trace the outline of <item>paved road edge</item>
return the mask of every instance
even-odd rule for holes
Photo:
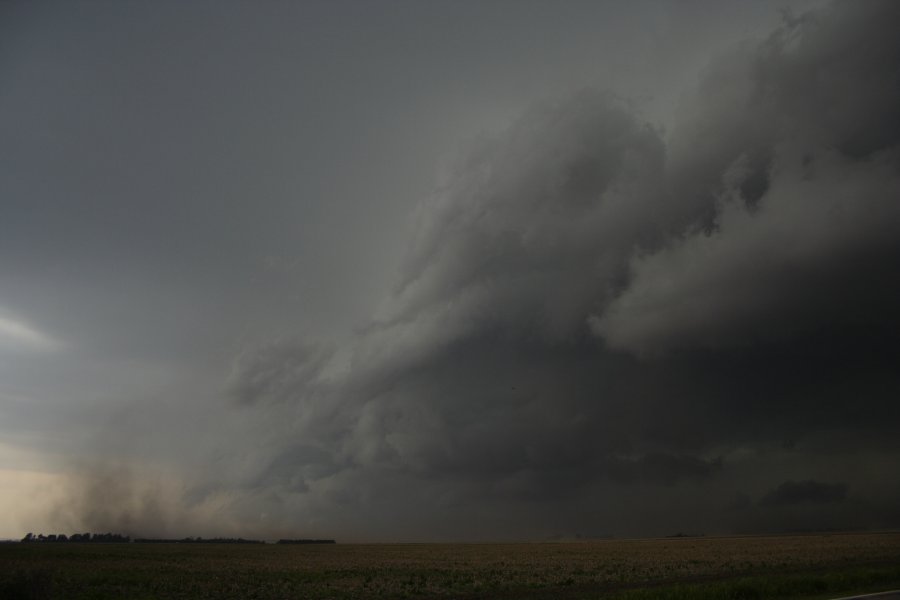
[[[900,590],[890,590],[888,591],[878,592],[874,593],[836,598],[832,600],[859,600],[873,598],[894,598],[892,597],[900,598]]]

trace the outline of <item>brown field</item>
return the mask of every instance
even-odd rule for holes
[[[843,593],[900,587],[900,534],[896,533],[753,537],[614,540],[569,543],[317,545],[69,544],[0,544],[0,598],[285,598],[769,598],[820,598]]]

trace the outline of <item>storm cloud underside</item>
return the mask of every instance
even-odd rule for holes
[[[230,389],[243,404],[285,420],[257,485],[302,508],[334,493],[355,510],[390,513],[402,531],[419,522],[452,521],[454,529],[500,535],[517,519],[527,531],[626,531],[644,519],[651,533],[667,523],[717,530],[792,527],[778,512],[806,490],[829,499],[792,523],[796,527],[877,527],[897,523],[889,473],[897,463],[897,359],[900,250],[900,49],[895,32],[900,16],[896,3],[839,3],[789,22],[760,43],[745,43],[713,61],[668,135],[654,128],[614,95],[590,91],[537,107],[460,159],[417,213],[415,232],[399,284],[378,317],[354,339],[335,349],[304,342],[283,342],[248,352],[237,362]],[[644,494],[643,518],[623,506],[620,499]],[[760,498],[758,505],[733,508],[733,498],[749,494]],[[796,484],[784,480],[812,475],[840,482]],[[867,509],[847,510],[850,499]],[[854,474],[861,462],[873,470]]]

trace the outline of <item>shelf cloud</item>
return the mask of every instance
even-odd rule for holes
[[[42,506],[47,528],[127,529],[133,535],[412,540],[540,539],[574,536],[899,527],[900,384],[900,2],[873,1],[795,2],[779,16],[774,3],[588,5],[544,3],[439,4],[259,6],[223,3],[220,28],[206,5],[133,4],[48,15],[23,3],[1,9],[36,37],[1,35],[10,91],[1,91],[2,140],[0,240],[0,336],[0,442],[30,457],[27,465],[0,465],[59,476],[52,498],[29,503],[28,519]],[[437,142],[460,150],[441,161]],[[642,100],[651,83],[666,89]]]
[[[896,458],[897,446],[885,443],[885,425],[896,418],[898,320],[900,249],[900,76],[896,30],[900,12],[891,2],[839,3],[786,21],[762,41],[743,43],[710,62],[697,89],[689,92],[678,123],[665,132],[647,123],[627,102],[609,93],[588,90],[531,108],[501,134],[482,141],[450,168],[431,197],[418,207],[413,238],[394,292],[367,328],[335,347],[285,341],[242,356],[231,377],[232,396],[242,403],[265,404],[291,416],[258,484],[303,496],[339,486],[350,502],[382,501],[410,510],[399,495],[437,496],[449,503],[517,502],[538,519],[540,503],[588,501],[604,507],[622,486],[707,486],[713,499],[738,484],[733,473],[785,451],[796,469],[817,473],[828,467],[816,447],[834,434],[845,444]],[[783,483],[761,501],[759,509],[796,501],[841,500],[848,486],[807,481]],[[872,523],[857,520],[839,525],[883,525],[896,516],[875,512]],[[746,486],[773,485],[759,472]],[[402,481],[402,492],[382,483]]]

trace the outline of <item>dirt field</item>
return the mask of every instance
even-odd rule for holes
[[[900,533],[767,537],[689,538],[529,544],[316,545],[78,544],[0,544],[0,598],[258,598],[262,599],[375,598],[629,598],[818,598],[900,587]]]

